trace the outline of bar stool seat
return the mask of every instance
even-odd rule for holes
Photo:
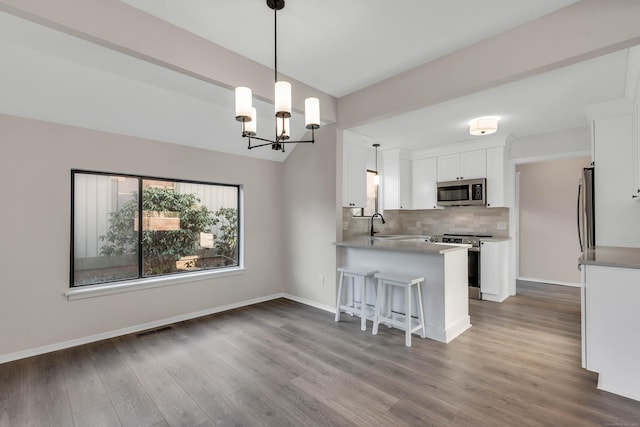
[[[377,294],[372,334],[376,335],[378,331],[378,327],[380,323],[386,324],[390,326],[405,330],[405,346],[411,347],[411,335],[415,332],[420,331],[420,337],[425,338],[426,333],[424,313],[422,298],[421,285],[425,278],[406,274],[385,272],[380,272],[373,275],[377,280]],[[403,320],[399,320],[393,317],[391,312],[393,295],[393,287],[397,287],[402,288],[405,292],[405,315]],[[414,322],[412,316],[412,291],[415,290],[417,299],[418,313],[414,313],[418,316],[417,322]]]
[[[336,308],[335,321],[340,322],[340,313],[344,312],[348,314],[359,316],[361,319],[361,330],[365,332],[367,318],[373,321],[373,312],[367,314],[366,295],[367,279],[373,277],[377,270],[369,270],[356,268],[356,267],[345,266],[337,268],[340,273],[339,283],[336,301]],[[350,285],[351,287],[350,297],[348,304],[342,304],[343,292]],[[360,304],[354,299],[356,289],[355,285],[357,279],[360,283]],[[347,285],[343,286],[345,279],[350,279]]]

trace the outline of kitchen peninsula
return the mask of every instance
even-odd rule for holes
[[[449,343],[471,326],[468,310],[468,256],[467,251],[470,245],[457,245],[430,243],[418,236],[376,237],[361,236],[350,240],[337,242],[342,264],[387,272],[400,272],[424,277],[425,281],[422,286],[422,302],[425,314],[426,337],[444,343]],[[393,311],[404,314],[404,295],[399,292],[394,297]],[[374,304],[373,298],[366,303]]]
[[[638,302],[640,298],[640,248],[597,246],[586,250],[579,260],[582,272],[582,367],[598,373],[598,388],[640,401],[640,342],[637,337],[640,326],[640,318],[638,314]]]

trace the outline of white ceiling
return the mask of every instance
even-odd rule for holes
[[[233,92],[5,13],[0,13],[0,55],[5,58],[0,83],[0,112],[10,114],[191,146],[280,161],[287,156],[269,149],[247,150],[233,115]],[[376,0],[326,0],[322,2],[290,0],[283,11],[278,12],[279,50],[279,71],[335,96],[341,96],[574,3],[574,0],[484,0],[480,9],[477,0],[397,0],[392,2]],[[466,122],[479,115],[497,115],[501,117],[499,132],[521,137],[587,126],[583,106],[624,96],[627,50],[408,113],[351,129],[378,141],[388,148],[395,146],[416,149],[469,139]],[[128,3],[270,67],[273,63],[273,13],[262,0],[236,0],[225,2],[206,0],[124,0]],[[256,100],[261,122],[267,128],[272,121],[270,105]],[[303,128],[300,115],[294,115],[293,138],[302,137],[294,131]]]
[[[340,97],[465,47],[572,4],[577,0],[424,0],[286,0],[284,9],[278,12],[278,67],[281,72],[333,96]],[[122,0],[127,3],[273,69],[273,11],[267,7],[265,0],[242,0],[222,1],[200,0]]]

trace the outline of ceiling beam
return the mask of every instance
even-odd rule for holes
[[[338,125],[342,128],[348,128],[443,102],[569,65],[639,44],[640,38],[640,0],[582,0],[565,8],[463,49],[338,99]]]

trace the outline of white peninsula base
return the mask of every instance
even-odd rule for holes
[[[426,326],[426,337],[444,343],[449,343],[471,326],[468,310],[468,256],[466,247],[447,248],[446,246],[422,243],[421,250],[417,250],[409,245],[405,248],[377,246],[373,244],[369,247],[364,246],[352,247],[343,242],[338,242],[343,264],[368,269],[422,276],[426,279],[422,286],[422,302],[425,314]],[[394,294],[393,311],[404,314],[404,295],[400,292]]]

